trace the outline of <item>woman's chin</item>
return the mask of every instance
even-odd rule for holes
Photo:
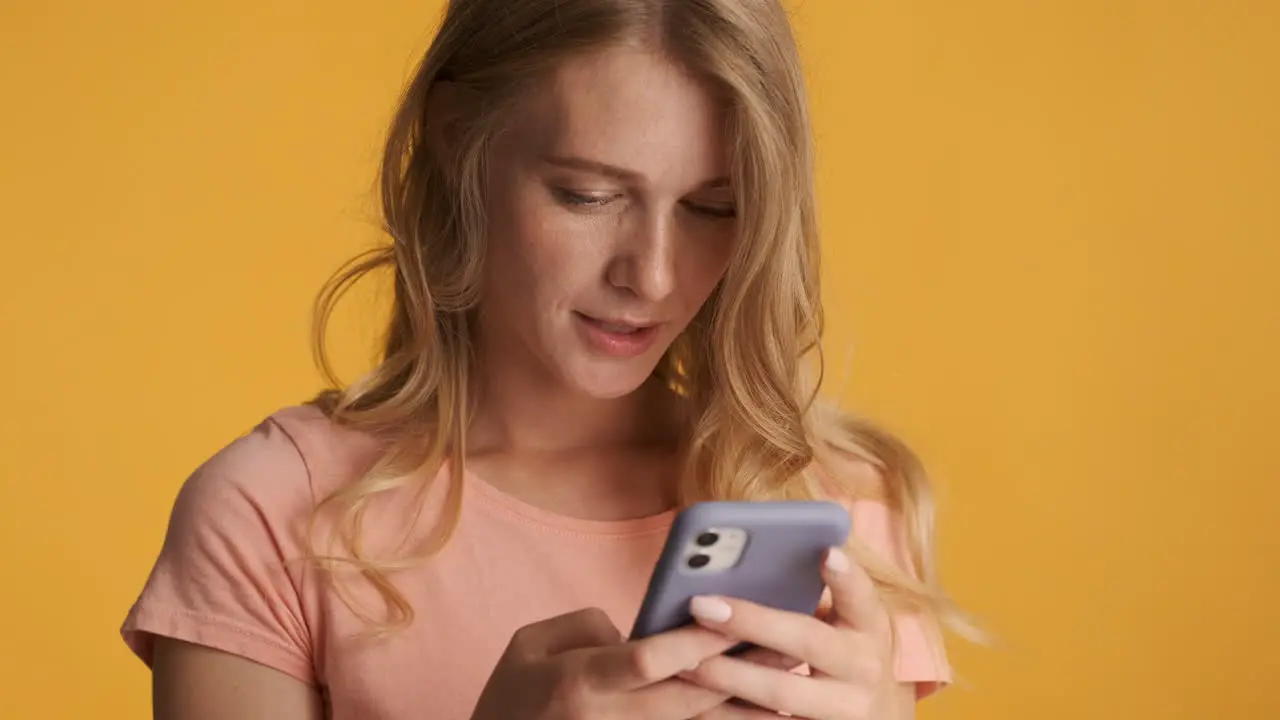
[[[632,394],[642,387],[651,377],[656,365],[653,362],[634,361],[623,363],[584,363],[572,368],[566,368],[569,372],[564,373],[567,385],[577,392],[592,398],[604,400],[621,398]]]

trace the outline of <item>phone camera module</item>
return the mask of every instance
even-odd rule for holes
[[[699,569],[708,565],[711,559],[709,555],[699,553],[690,557],[687,562],[688,566],[693,569]]]
[[[701,547],[708,547],[715,544],[720,538],[719,534],[715,532],[703,532],[697,536],[695,543]]]

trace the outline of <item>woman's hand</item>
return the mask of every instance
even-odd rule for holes
[[[833,607],[826,621],[810,616],[782,611],[741,600],[718,597],[696,597],[690,608],[699,625],[810,665],[811,677],[728,656],[716,656],[703,661],[697,668],[680,676],[702,687],[736,698],[759,708],[725,705],[706,716],[717,718],[775,718],[778,712],[812,720],[888,720],[904,717],[896,707],[903,692],[891,677],[891,631],[889,617],[870,578],[839,549],[830,549],[822,572],[832,595]]]
[[[590,608],[525,626],[516,632],[489,679],[472,716],[472,720],[598,720],[608,718],[644,720],[681,720],[699,716],[726,702],[727,695],[675,678],[679,673],[734,646],[735,641],[701,627],[691,626],[626,643],[603,611]]]

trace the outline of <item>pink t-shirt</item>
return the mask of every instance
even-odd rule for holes
[[[317,409],[305,405],[280,411],[212,457],[188,479],[177,498],[160,557],[121,630],[130,648],[149,665],[154,635],[173,637],[242,656],[321,688],[335,718],[467,719],[487,678],[514,631],[523,625],[587,606],[602,607],[624,635],[630,630],[674,513],[618,522],[572,519],[536,508],[468,476],[459,524],[450,542],[426,563],[392,576],[415,610],[416,620],[408,630],[379,641],[360,636],[364,626],[306,561],[305,531],[314,503],[368,469],[379,449],[369,437],[335,425]],[[898,617],[897,679],[917,682],[921,695],[950,680],[950,672],[934,626],[912,617]],[[410,532],[425,533],[443,502],[447,481],[442,477],[426,495],[423,517],[412,531],[403,510],[417,500],[410,491],[375,502],[366,522],[372,547],[392,548]],[[855,502],[853,508],[855,534],[872,547],[900,561],[903,553],[893,545],[890,514],[882,503]],[[359,597],[377,611],[377,596],[361,583],[352,584]]]

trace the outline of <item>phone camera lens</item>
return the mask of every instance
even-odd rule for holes
[[[709,563],[711,558],[708,555],[699,553],[690,557],[687,564],[690,568],[697,569],[704,567]]]
[[[706,532],[699,534],[695,541],[698,546],[704,547],[708,547],[716,543],[720,536],[714,532]]]

